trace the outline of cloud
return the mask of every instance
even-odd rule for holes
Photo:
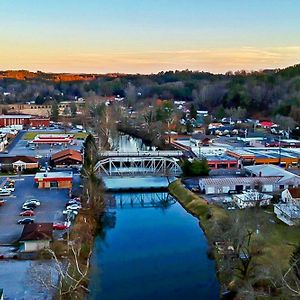
[[[1,68],[18,68],[39,69],[49,71],[88,72],[114,72],[149,73],[172,69],[183,69],[202,70],[214,72],[225,72],[229,70],[236,70],[241,69],[254,70],[283,67],[297,63],[300,56],[300,46],[284,46],[280,47],[266,47],[262,48],[254,47],[226,48],[181,49],[167,50],[114,51],[80,52],[71,49],[63,53],[58,51],[54,53],[43,53],[39,54],[35,53],[34,60],[27,51],[24,55],[15,55],[12,60],[11,52],[4,55],[0,65]],[[9,63],[14,61],[14,65]]]

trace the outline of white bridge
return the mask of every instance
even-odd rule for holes
[[[99,152],[99,157],[107,158],[110,157],[164,157],[177,158],[181,158],[183,155],[183,151],[173,150],[163,150],[161,151],[157,150],[155,151],[141,151],[131,152],[111,151],[103,151]]]
[[[95,170],[102,175],[111,176],[143,176],[148,175],[171,176],[176,176],[181,174],[181,169],[178,163],[179,160],[177,158],[165,156],[163,157],[154,156],[153,157],[151,153],[149,156],[134,156],[130,157],[126,156],[116,156],[106,157],[99,160],[95,166]]]

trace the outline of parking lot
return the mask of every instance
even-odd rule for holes
[[[49,157],[53,154],[65,149],[65,145],[55,145],[51,146],[46,144],[37,146],[33,149],[30,148],[32,147],[28,144],[29,140],[27,140],[23,139],[26,133],[25,131],[20,131],[18,135],[17,135],[15,139],[8,148],[8,154],[11,155],[19,155],[32,156],[37,157],[35,156]],[[73,149],[79,151],[81,150],[83,142],[83,140],[81,140],[75,139],[73,145],[68,145],[68,149]],[[45,130],[45,132],[49,133],[50,132]],[[41,130],[37,131],[41,133]]]
[[[19,215],[23,203],[27,200],[35,198],[40,201],[41,205],[35,209],[36,216],[32,217],[36,222],[56,222],[65,221],[62,212],[69,197],[68,190],[64,189],[38,189],[34,183],[34,175],[10,177],[15,180],[15,190],[10,197],[1,197],[6,200],[7,200],[5,204],[0,207],[0,244],[11,244],[19,239],[23,229],[23,225],[18,225],[17,222],[19,219],[26,218]],[[7,178],[2,176],[0,179],[0,184]]]

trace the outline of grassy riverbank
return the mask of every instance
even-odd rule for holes
[[[248,294],[250,289],[254,294],[258,290],[264,295],[270,293],[263,299],[287,299],[281,298],[286,291],[282,285],[282,275],[289,267],[289,260],[293,251],[300,240],[299,227],[290,227],[277,220],[273,212],[273,208],[263,209],[264,208],[229,211],[213,204],[208,204],[206,200],[185,188],[185,186],[178,180],[169,185],[170,193],[179,201],[184,208],[200,220],[200,224],[206,235],[210,245],[217,241],[221,241],[226,243],[226,245],[233,245],[236,250],[236,245],[240,242],[243,231],[247,232],[252,230],[252,240],[248,252],[251,256],[250,267],[244,277],[240,276],[240,268],[243,261],[237,256],[231,256],[221,253],[214,248],[214,253],[216,260],[218,272],[217,273],[223,290],[230,286],[237,292],[244,291],[247,284]]]

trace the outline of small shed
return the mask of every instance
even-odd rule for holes
[[[24,225],[23,231],[19,241],[21,244],[20,251],[23,252],[35,252],[50,247],[50,243],[52,240],[53,227],[53,223],[31,223],[33,224],[28,224]]]

